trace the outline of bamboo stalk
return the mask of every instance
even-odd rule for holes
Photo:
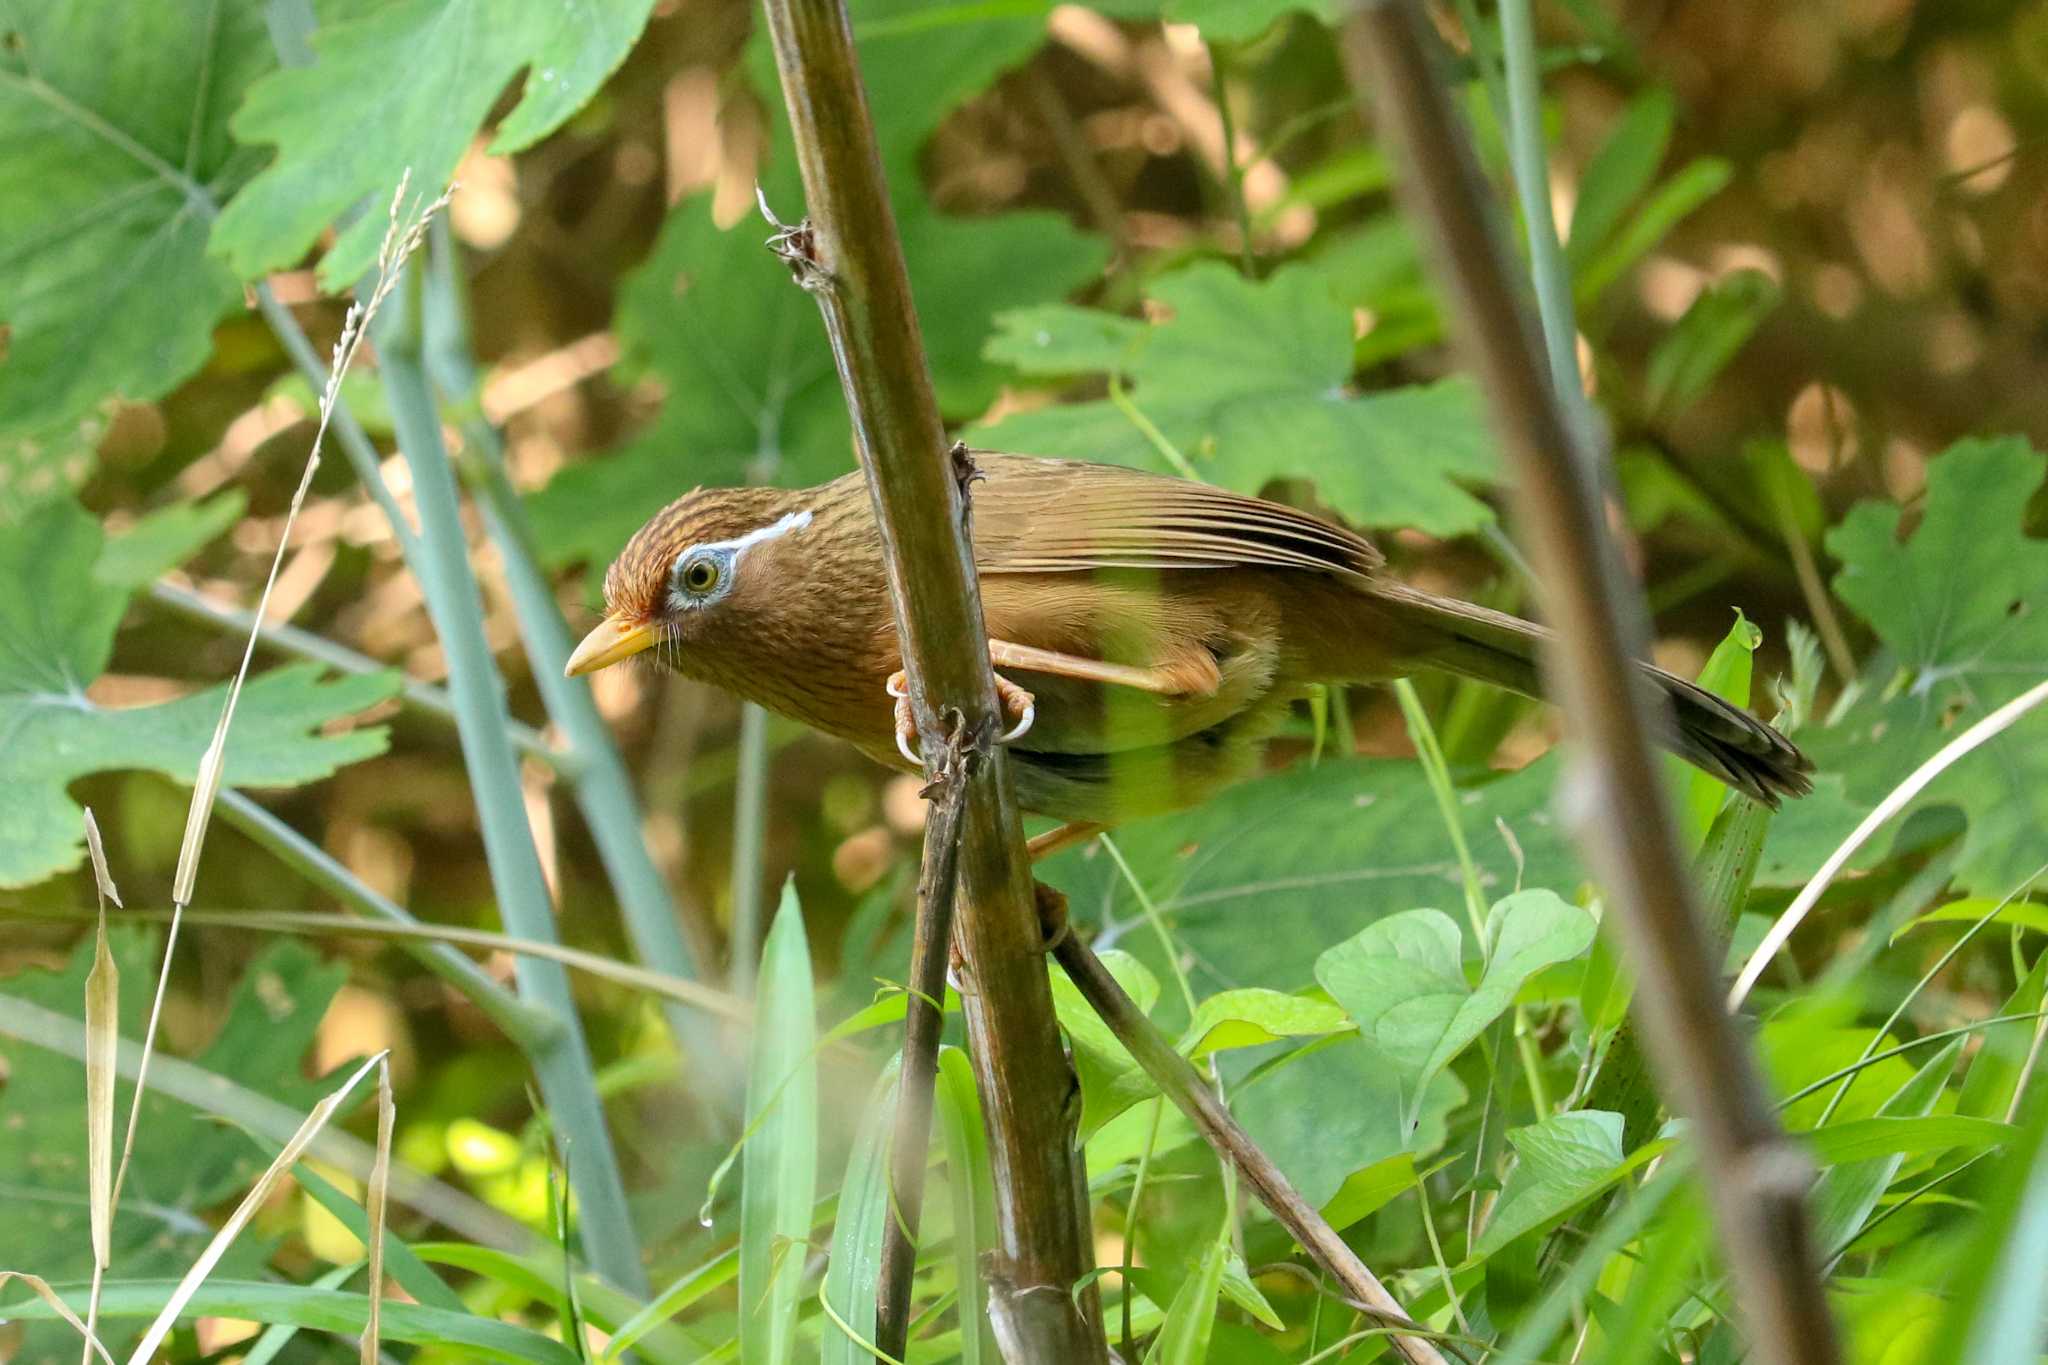
[[[1641,982],[1634,1005],[1673,1109],[1689,1117],[1726,1257],[1758,1360],[1783,1365],[1830,1365],[1841,1358],[1806,1225],[1803,1203],[1812,1164],[1786,1137],[1766,1100],[1760,1076],[1719,1001],[1717,964],[1701,927],[1661,779],[1648,742],[1647,703],[1635,665],[1646,636],[1640,592],[1620,567],[1601,518],[1592,435],[1561,405],[1494,222],[1494,208],[1426,50],[1423,23],[1411,0],[1358,0],[1345,34],[1347,56],[1405,170],[1399,185],[1432,253],[1432,264],[1516,475],[1521,504],[1518,528],[1530,551],[1556,641],[1546,662],[1576,742],[1564,797],[1566,813],[1599,876]]]
[[[448,662],[450,695],[457,708],[458,733],[500,914],[508,931],[522,937],[551,943],[556,939],[553,909],[524,807],[517,758],[505,734],[507,716],[503,684],[485,634],[480,590],[469,564],[456,484],[421,354],[420,299],[404,296],[376,332],[382,376],[400,446],[411,472],[421,531],[409,556]],[[514,962],[521,998],[558,1018],[563,1032],[551,1045],[535,1050],[530,1056],[555,1126],[578,1154],[572,1178],[580,1206],[583,1238],[594,1268],[628,1293],[645,1295],[647,1285],[615,1155],[596,1092],[595,1077],[565,968],[556,963],[521,957]]]
[[[937,737],[960,725],[974,737],[996,734],[999,717],[968,534],[965,471],[949,459],[843,3],[838,0],[767,0],[766,15],[792,125],[811,222],[778,238],[799,279],[819,301],[852,417],[856,445],[874,499],[913,706],[921,734]],[[1107,1362],[1094,1285],[1075,1291],[1092,1266],[1083,1165],[1074,1134],[1078,1090],[1057,1029],[1017,807],[1004,755],[995,749],[967,781],[959,878],[965,905],[956,932],[972,1058],[989,1132],[996,1199],[997,1245],[986,1261],[995,1334],[1014,1359]]]
[[[464,409],[462,472],[498,554],[536,688],[572,754],[571,790],[615,894],[638,960],[662,974],[708,984],[708,976],[681,933],[679,905],[642,839],[642,814],[630,775],[611,732],[598,711],[587,680],[567,678],[563,670],[573,642],[547,575],[541,569],[526,511],[506,471],[501,438],[474,400],[480,386],[452,244],[442,223],[429,243],[423,323],[423,357],[428,374],[445,401]],[[688,1060],[694,1087],[714,1118],[730,1126],[738,1120],[741,1079],[715,1021],[665,1001],[665,1019]]]

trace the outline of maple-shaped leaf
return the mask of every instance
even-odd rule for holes
[[[0,887],[25,885],[76,865],[83,854],[81,812],[66,791],[72,780],[100,771],[147,769],[190,783],[213,734],[224,698],[225,684],[160,704],[113,710],[93,702],[87,688],[108,666],[116,632],[135,585],[111,580],[133,572],[139,553],[120,552],[108,559],[100,525],[73,501],[47,501],[14,525],[0,527],[0,791]],[[320,666],[300,663],[252,678],[245,688],[227,750],[226,783],[231,786],[291,786],[326,776],[341,766],[383,752],[384,728],[371,726],[328,735],[322,729],[393,695],[398,683],[395,673],[323,680]]]
[[[988,354],[1027,373],[1057,376],[1108,370],[1124,383],[1123,395],[1021,413],[970,434],[971,442],[1002,449],[1175,470],[1176,457],[1207,481],[1252,494],[1283,477],[1312,479],[1322,500],[1355,524],[1456,535],[1491,522],[1493,511],[1472,492],[1497,478],[1497,458],[1475,390],[1463,379],[1361,394],[1348,384],[1354,363],[1351,315],[1333,299],[1327,280],[1310,267],[1286,267],[1264,281],[1250,281],[1228,266],[1205,261],[1157,279],[1149,292],[1165,319],[1147,326],[1077,307],[1041,308],[1005,315]]]
[[[2025,534],[2026,509],[2041,487],[2048,460],[2020,438],[1960,442],[1930,462],[1923,512],[1909,534],[1901,536],[1902,509],[1888,502],[1862,502],[1827,536],[1826,547],[1841,564],[1833,590],[1877,635],[1885,650],[1864,673],[1862,695],[1831,724],[1798,737],[1818,767],[1817,793],[1780,814],[1767,847],[1763,879],[1780,884],[1802,881],[1863,816],[1927,758],[1986,714],[2048,677],[2048,541]],[[1999,896],[2013,890],[2039,866],[2048,843],[2048,714],[2036,711],[1943,773],[1865,849],[1865,861],[1881,856],[1914,810],[1953,806],[1967,820],[1954,877],[1972,894]]]
[[[274,65],[263,0],[223,0],[209,5],[124,3],[120,0],[35,0],[0,12],[0,324],[11,335],[0,351],[0,479],[20,469],[23,483],[91,446],[79,439],[79,425],[111,394],[144,401],[167,392],[206,361],[214,322],[242,301],[240,281],[205,251],[217,208],[262,160],[230,139],[227,119],[251,84]]]
[[[329,225],[365,199],[378,206],[343,229],[321,264],[321,278],[331,288],[345,287],[370,267],[387,224],[383,207],[408,171],[412,190],[430,199],[445,184],[500,95],[524,71],[521,99],[499,126],[490,150],[513,153],[540,140],[580,109],[624,59],[644,26],[654,0],[565,0],[561,3],[505,3],[501,0],[408,0],[379,4],[356,3],[323,7],[323,21],[311,38],[313,62],[278,71],[254,87],[231,125],[243,143],[276,145],[277,157],[224,211],[214,232],[214,246],[243,277],[296,261]]]

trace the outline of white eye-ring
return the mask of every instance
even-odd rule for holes
[[[670,601],[677,610],[703,608],[723,599],[732,589],[741,556],[752,547],[802,529],[811,522],[811,512],[804,510],[786,515],[773,523],[731,540],[693,545],[679,554],[670,573]]]

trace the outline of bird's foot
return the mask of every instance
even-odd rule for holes
[[[899,669],[885,681],[885,690],[894,700],[894,724],[896,744],[901,754],[912,764],[922,766],[924,762],[919,755],[919,737],[914,713],[910,702],[907,674]],[[997,741],[1006,744],[1020,739],[1030,731],[1035,721],[1035,699],[1032,693],[997,673],[994,678],[998,695],[1011,726]]]

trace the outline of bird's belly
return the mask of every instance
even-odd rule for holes
[[[1116,824],[1199,804],[1220,790],[1257,772],[1266,742],[1285,720],[1289,702],[1282,696],[1268,696],[1202,730],[1166,742],[1111,751],[1055,752],[1029,747],[1029,736],[1009,750],[1019,804],[1023,809],[1064,820]]]

